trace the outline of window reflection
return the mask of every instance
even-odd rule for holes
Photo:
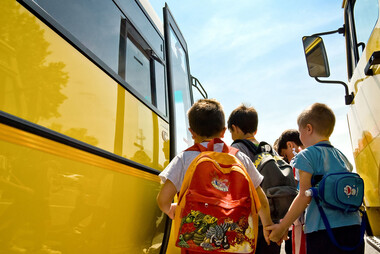
[[[156,73],[152,76],[156,78],[155,84],[157,85],[155,99],[152,98],[150,59],[143,50],[140,50],[139,43],[135,43],[137,38],[132,39],[128,38],[126,44],[124,39],[127,35],[125,30],[121,30],[120,21],[126,22],[125,17],[114,4],[112,1],[92,0],[67,0],[63,1],[57,0],[35,0],[35,2],[85,46],[99,58],[116,73],[117,73],[149,102],[153,104],[162,112],[166,115],[167,111],[166,107],[165,70],[161,64],[155,62],[155,67]],[[146,24],[142,19],[137,21]],[[119,39],[122,32],[123,40]],[[120,56],[123,63],[120,65]],[[132,36],[129,32],[127,36]],[[126,59],[124,58],[126,51]]]
[[[132,42],[128,37],[127,39],[127,43],[126,64],[126,79],[127,83],[137,90],[145,99],[152,103],[152,98],[150,80],[150,64],[149,60]]]
[[[40,6],[60,24],[78,39],[82,43],[117,73],[118,73],[118,62],[120,23],[120,17],[123,16],[112,1],[84,0],[79,1],[75,0],[67,0],[63,1],[59,0],[34,0]]]
[[[164,66],[159,63],[155,61],[155,68],[156,94],[157,104],[157,108],[166,115],[167,114],[166,107],[166,96],[165,77],[165,71]]]
[[[358,43],[362,42],[366,44],[378,19],[378,9],[379,11],[378,4],[379,4],[377,0],[364,0],[360,1],[356,1],[354,8],[354,16],[357,39]]]
[[[189,90],[189,80],[186,57],[186,54],[178,39],[172,29],[170,29],[170,43],[171,47],[170,56],[171,62],[172,78],[174,93],[175,108],[176,126],[176,132],[177,142],[176,146],[177,152],[181,151],[185,149],[192,144],[191,134],[188,130],[189,127],[187,119],[187,111],[191,105],[191,100]]]

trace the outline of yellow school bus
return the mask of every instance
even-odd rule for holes
[[[170,223],[156,205],[156,196],[160,187],[158,175],[177,152],[187,147],[191,139],[186,120],[186,112],[193,102],[192,88],[196,82],[190,73],[187,45],[168,7],[164,8],[164,24],[160,20],[148,1],[139,0],[0,0],[0,253],[45,253],[49,254],[70,253],[165,253]]]
[[[368,242],[380,252],[380,134],[380,38],[379,0],[345,0],[342,5],[344,18],[344,26],[336,30],[303,37],[304,48],[310,76],[315,77],[318,82],[327,83],[339,83],[345,87],[345,101],[349,108],[347,116],[353,153],[355,161],[356,170],[364,180],[365,184],[364,206],[368,217],[369,224],[366,231]],[[346,47],[348,83],[326,79],[319,79],[319,77],[329,77],[329,69],[327,56],[321,36],[329,35],[335,33],[342,33],[345,37]]]

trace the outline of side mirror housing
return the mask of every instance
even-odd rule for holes
[[[303,40],[304,51],[306,59],[308,70],[310,76],[315,78],[320,77],[329,77],[330,73],[328,61],[326,52],[322,38],[318,36],[305,36],[301,39]]]

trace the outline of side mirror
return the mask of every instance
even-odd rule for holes
[[[328,61],[326,52],[322,38],[318,36],[305,36],[302,38],[303,42],[304,49],[309,75],[312,77],[329,77],[330,73]]]

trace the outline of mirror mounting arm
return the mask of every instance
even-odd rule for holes
[[[342,81],[328,80],[321,80],[317,77],[315,77],[315,79],[317,82],[324,83],[331,83],[340,84],[344,86],[345,88],[345,103],[346,105],[350,105],[353,101],[354,97],[354,93],[349,94],[349,90],[347,85],[346,83]]]
[[[342,27],[336,30],[326,32],[318,33],[311,35],[312,36],[317,37],[319,36],[332,34],[336,33],[343,34],[344,37],[345,33],[345,25],[342,26]]]
[[[197,89],[204,99],[207,99],[208,97],[208,95],[206,91],[202,85],[197,78],[191,75],[191,79],[192,83],[191,81],[193,87],[197,88]]]

